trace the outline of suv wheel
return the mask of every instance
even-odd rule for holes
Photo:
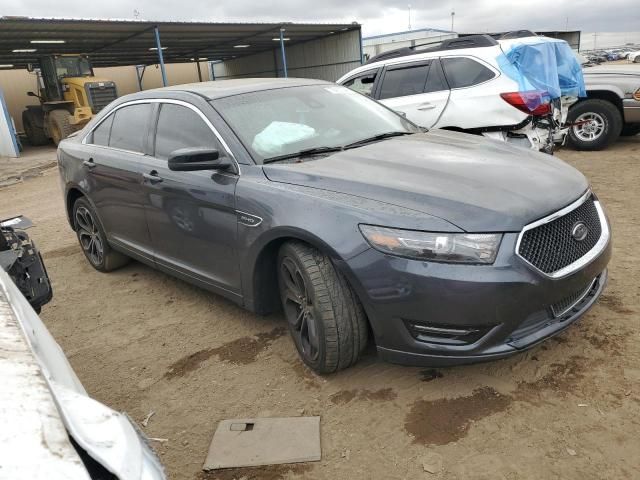
[[[92,266],[97,270],[103,272],[108,272],[116,269],[128,263],[129,258],[122,254],[111,249],[106,239],[106,236],[101,226],[93,209],[87,200],[83,198],[79,198],[75,203],[73,209],[73,219],[78,240],[86,257]]]
[[[610,144],[616,141],[620,134],[622,127],[622,117],[617,107],[608,101],[596,99],[590,99],[580,102],[570,109],[567,121],[570,123],[580,123],[569,128],[569,143],[578,150],[600,150],[605,148]]]
[[[278,279],[282,303],[289,330],[299,353],[305,363],[317,373],[331,373],[348,367],[356,363],[367,342],[368,331],[366,318],[362,307],[346,281],[335,269],[329,258],[309,245],[299,242],[287,242],[280,249],[278,260]]]

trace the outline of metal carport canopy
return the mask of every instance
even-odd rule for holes
[[[94,67],[102,67],[159,64],[155,33],[156,26],[161,40],[162,54],[165,63],[193,62],[197,59],[210,61],[231,59],[280,48],[281,28],[287,46],[320,38],[350,30],[361,30],[358,23],[342,24],[272,23],[157,22],[148,21],[12,17],[0,17],[0,68],[10,68],[25,69],[29,63],[36,64],[39,56],[51,54],[88,54]],[[58,40],[58,43],[40,43]]]

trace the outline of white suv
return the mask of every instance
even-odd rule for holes
[[[531,34],[529,38],[516,38],[497,41],[486,35],[477,35],[447,40],[439,43],[400,49],[382,53],[339,79],[337,83],[369,96],[397,111],[421,126],[429,128],[443,128],[479,134],[542,151],[552,152],[554,143],[562,143],[567,129],[560,126],[565,122],[569,105],[578,99],[574,97],[564,97],[553,100],[545,90],[522,88],[518,81],[506,74],[504,65],[505,53],[511,46],[529,42],[533,44],[547,41],[558,42]]]

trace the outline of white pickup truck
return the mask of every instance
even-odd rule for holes
[[[616,141],[619,136],[632,136],[640,133],[640,64],[611,64],[605,64],[594,66],[583,65],[583,72],[587,94],[587,98],[582,98],[570,108],[567,122],[573,126],[569,129],[568,143],[580,150],[600,150],[605,148]],[[579,56],[583,63],[587,60]]]

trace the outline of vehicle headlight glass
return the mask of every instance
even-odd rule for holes
[[[364,237],[372,247],[384,253],[392,255],[426,261],[453,263],[482,264],[492,264],[495,260],[502,235],[494,233],[441,233],[405,230],[366,225],[360,225],[360,229]]]

